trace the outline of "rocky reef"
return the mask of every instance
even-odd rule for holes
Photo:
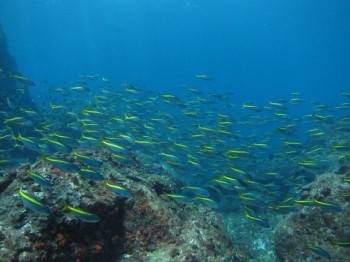
[[[103,150],[94,152],[86,150],[82,153],[93,157],[102,163],[98,171],[105,177],[104,181],[92,181],[77,173],[63,171],[54,167],[47,161],[39,160],[31,165],[24,165],[15,169],[2,169],[0,187],[1,191],[0,220],[0,261],[7,261],[198,261],[244,261],[237,254],[225,232],[220,215],[208,207],[192,203],[178,203],[165,195],[176,190],[176,181],[172,180],[164,171],[150,172],[136,165],[124,165],[111,159],[109,154]],[[27,192],[51,209],[50,215],[45,216],[31,210],[22,203],[19,190]],[[98,215],[101,219],[98,223],[83,222],[73,214],[61,211],[66,202],[70,205]],[[131,196],[123,197],[115,193],[107,187],[105,181],[119,185],[131,192]],[[51,185],[43,187],[28,176],[28,170],[44,177]],[[59,157],[70,161],[80,168],[84,168],[84,164],[68,154]]]
[[[6,36],[0,23],[0,86],[0,111],[9,111],[14,110],[14,107],[19,105],[23,106],[24,105],[29,108],[36,108],[29,94],[29,91],[27,87],[30,81],[30,85],[34,85],[29,79],[25,78],[15,78],[10,76],[15,75],[19,75],[15,60],[13,56],[10,53],[8,49]],[[13,108],[10,104],[10,103],[14,105]],[[0,127],[2,124],[0,122]]]
[[[4,31],[0,24],[0,58],[1,56],[0,63],[0,68],[2,71],[2,73],[7,72],[12,72],[14,75],[17,71],[17,69],[16,64],[14,59],[11,55],[8,50],[7,43]],[[15,90],[16,82],[14,79],[8,78],[4,78],[0,79],[0,92],[1,98],[11,96],[16,94]]]
[[[349,182],[350,176],[350,167],[342,166],[337,171],[323,174],[318,176],[315,181],[303,187],[301,194],[301,199],[317,201],[321,203],[328,203],[319,205],[307,205],[302,207],[298,212],[289,214],[286,218],[280,221],[276,228],[275,239],[276,256],[278,261],[324,261],[330,257],[332,261],[347,261],[350,256],[349,242],[350,238],[350,212],[348,198],[350,191],[350,186]],[[327,252],[312,252],[311,247],[316,247]]]
[[[5,34],[1,25],[0,23],[0,58],[1,56],[0,64],[0,68],[4,70],[7,70],[13,73],[16,73],[17,71],[15,60],[11,54],[8,51],[7,43]]]

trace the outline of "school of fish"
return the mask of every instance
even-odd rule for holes
[[[295,92],[284,98],[268,101],[262,105],[247,103],[234,105],[234,93],[205,92],[198,87],[183,85],[178,87],[179,95],[168,93],[155,93],[127,82],[117,87],[101,75],[80,75],[77,81],[54,87],[49,87],[36,100],[37,109],[17,104],[15,96],[4,98],[6,110],[0,113],[0,167],[15,167],[20,165],[25,157],[18,157],[20,152],[33,162],[37,157],[68,173],[79,173],[83,177],[106,185],[106,190],[111,190],[122,197],[132,197],[132,192],[116,184],[108,183],[99,169],[99,161],[88,155],[81,153],[81,149],[94,151],[103,148],[109,150],[111,157],[124,165],[133,165],[139,154],[148,155],[148,161],[140,164],[146,169],[157,163],[166,170],[174,172],[183,185],[178,191],[165,196],[178,202],[203,204],[216,209],[221,209],[220,200],[223,196],[234,195],[238,198],[246,218],[266,228],[270,227],[267,214],[285,214],[296,211],[303,206],[316,206],[331,212],[341,212],[342,208],[336,204],[313,199],[300,199],[299,192],[302,186],[312,181],[320,170],[326,170],[331,164],[327,156],[331,153],[337,155],[339,161],[350,160],[350,141],[347,136],[350,129],[349,99],[350,93],[343,92],[344,103],[332,107],[313,101],[306,101],[300,93]],[[19,188],[18,194],[27,208],[41,214],[50,215],[50,209],[33,196]],[[63,211],[68,211],[84,222],[100,222],[99,216],[64,203]],[[28,170],[28,176],[42,186],[53,186],[49,177]],[[71,154],[87,167],[81,168],[66,160],[61,156]],[[296,117],[294,112],[307,105],[312,109],[308,112]],[[319,247],[309,246],[311,250],[328,258],[328,253]],[[198,81],[214,81],[212,77],[202,74],[195,74]],[[29,79],[19,76],[5,75],[19,81],[32,83]]]

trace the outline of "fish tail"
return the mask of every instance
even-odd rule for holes
[[[64,207],[60,210],[62,211],[66,211],[68,209],[68,205],[66,201],[64,201]]]
[[[47,159],[46,155],[45,155],[42,153],[40,153],[40,160],[46,161]]]

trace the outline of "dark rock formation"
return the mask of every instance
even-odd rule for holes
[[[20,80],[9,76],[12,75],[21,75],[18,71],[14,57],[10,54],[8,50],[6,38],[3,29],[0,24],[0,111],[4,111],[8,112],[15,111],[19,110],[19,106],[34,109],[34,105],[31,101],[27,86],[29,82],[31,86],[32,84],[30,80],[25,83],[22,79],[22,83],[17,80]],[[14,106],[14,107],[9,106],[7,99],[7,97]],[[0,121],[0,125],[1,125],[3,121]]]
[[[16,82],[14,79],[5,77],[10,71],[13,75],[17,73],[17,69],[15,61],[8,51],[6,38],[3,30],[0,24],[0,68],[3,72],[0,72],[0,76],[2,76],[0,79],[0,95],[2,102],[1,106],[1,110],[4,110],[3,104],[7,101],[3,98],[15,96],[16,92]]]

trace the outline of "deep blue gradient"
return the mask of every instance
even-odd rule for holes
[[[339,93],[350,88],[350,1],[302,0],[285,1],[281,0],[190,0],[71,0],[67,1],[11,0],[0,0],[1,22],[7,35],[10,52],[15,56],[20,72],[34,81],[40,91],[40,81],[47,81],[53,84],[76,79],[79,74],[100,74],[109,79],[117,86],[125,80],[156,91],[181,93],[180,84],[194,85],[204,90],[224,93],[230,91],[236,92],[234,103],[238,104],[249,101],[257,104],[278,98],[289,97],[290,92],[299,91],[306,98],[333,105],[345,100]],[[207,82],[194,78],[195,73],[207,74],[214,77],[215,81]]]

